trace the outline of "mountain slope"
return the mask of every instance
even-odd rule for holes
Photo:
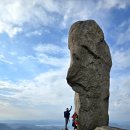
[[[13,129],[7,125],[6,124],[0,123],[0,130],[15,130]]]

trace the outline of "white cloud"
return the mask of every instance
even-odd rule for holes
[[[60,54],[58,55],[63,54],[67,54],[66,51],[67,53],[67,48],[61,48],[61,47],[54,44],[46,43],[42,44],[39,44],[36,46],[34,48],[35,51],[40,53],[53,54]]]
[[[124,49],[120,50],[113,50],[112,53],[113,67],[114,70],[119,70],[130,69],[130,49],[128,49],[124,51]]]
[[[125,8],[128,4],[129,6],[130,2],[121,0],[122,1],[114,0],[105,0],[94,2],[90,0],[84,1],[73,1],[75,0],[63,1],[62,2],[55,0],[46,0],[48,1],[42,0],[38,0],[40,1],[34,0],[12,0],[14,1],[6,0],[2,1],[2,0],[0,2],[0,33],[6,32],[10,37],[12,37],[18,33],[22,31],[26,30],[26,27],[30,27],[36,29],[42,26],[42,27],[46,26],[57,25],[61,27],[61,28],[65,28],[69,26],[74,22],[78,20],[92,19],[96,19],[100,24],[103,24],[102,20],[107,22],[109,16],[108,14],[110,13],[105,14],[104,11],[109,11],[109,9],[114,8]],[[35,31],[35,34],[41,35],[40,33]]]
[[[67,45],[68,45],[68,36],[66,35],[61,38],[61,42],[66,44]],[[67,46],[67,47],[68,47],[69,46]]]
[[[45,64],[52,65],[50,66],[60,67],[64,65],[66,65],[64,66],[68,65],[68,63],[69,59],[64,57],[60,58],[58,58],[53,56],[49,56],[45,54],[40,53],[38,54],[37,54],[36,58],[38,61],[39,62]]]
[[[0,22],[0,33],[6,32],[9,36],[11,38],[19,32],[23,31],[22,30],[22,28],[18,27],[13,27],[13,25],[10,25],[1,21]]]
[[[125,0],[99,0],[98,5],[97,4],[98,9],[105,9],[118,8],[124,9],[125,8],[130,4],[130,1],[128,0],[123,1]]]
[[[43,0],[39,0],[39,4],[43,3],[44,8],[48,11],[51,12],[59,12],[59,11],[61,7],[58,5],[61,3],[55,0],[49,0],[47,1]]]
[[[129,43],[130,39],[129,35],[130,37],[130,19],[126,21],[125,20],[122,24],[121,22],[121,26],[120,24],[118,28],[117,32],[118,30],[117,35],[117,44],[121,44],[119,45]]]
[[[94,11],[94,10],[89,9],[91,8],[90,6],[92,5],[89,5],[93,2],[89,1],[75,1],[71,0],[69,1],[65,1],[64,3],[64,7],[60,10],[62,10],[63,19],[61,21],[61,26],[62,28],[66,28],[76,21],[86,20],[87,19],[91,17],[89,16],[93,16],[92,15]],[[81,8],[82,6],[82,10]]]
[[[0,54],[0,62],[6,63],[8,64],[12,64],[14,63],[6,59],[6,57],[4,55]]]
[[[26,33],[26,36],[29,37],[34,36],[38,36],[36,35],[41,36],[42,35],[42,31],[40,30],[37,30],[33,31]]]
[[[124,75],[126,76],[121,76],[113,78],[111,78],[110,100],[110,105],[109,109],[110,108],[109,112],[110,114],[110,120],[115,121],[128,121],[130,120],[129,116],[130,112],[130,102],[129,104],[130,98],[130,91],[129,87],[130,81],[130,76],[128,75]],[[120,118],[121,116],[121,120]]]
[[[52,44],[40,44],[34,47],[35,52],[36,50],[36,55],[35,57],[37,61],[41,63],[46,64],[57,67],[61,67],[66,66],[64,67],[68,66],[69,60],[68,54],[68,50],[67,47],[62,47]]]
[[[54,1],[50,0],[44,4],[44,1],[30,0],[29,1],[23,0],[13,0],[15,1],[6,0],[2,1],[2,0],[0,2],[0,33],[6,32],[10,37],[12,37],[17,34],[17,33],[22,31],[24,29],[22,29],[24,24],[28,24],[32,26],[32,27],[36,27],[42,25],[46,25],[50,24],[54,22],[54,17],[47,14],[46,10],[49,11],[55,11],[54,6],[56,9],[55,4],[54,4],[53,8],[47,8],[47,5],[51,5],[54,3],[50,3]]]
[[[20,17],[21,19],[20,15],[21,17],[20,12],[21,6],[20,2],[16,1],[14,2],[10,2],[7,0],[3,1],[0,1],[0,33],[6,32],[10,37],[12,37],[17,33],[23,30],[19,27]]]
[[[47,117],[47,114],[42,112],[44,111],[43,110],[37,109],[37,112],[35,109],[31,108],[26,108],[28,107],[22,108],[22,107],[20,108],[16,107],[13,105],[6,103],[2,102],[0,103],[1,105],[0,109],[1,113],[0,118],[4,120],[8,120],[6,119],[10,120],[14,119],[16,120],[18,119],[25,120],[26,117],[26,120],[33,119],[30,117],[33,117],[35,119],[39,119],[39,120],[43,118],[41,117]]]
[[[8,53],[12,56],[16,56],[17,54],[17,52],[15,51],[11,51]]]
[[[70,27],[73,23],[77,21],[81,21],[85,20],[92,19],[96,20],[100,26],[104,26],[102,27],[108,26],[110,15],[109,11],[111,10],[109,9],[116,7],[116,2],[115,4],[114,2],[112,7],[108,9],[107,6],[105,8],[106,2],[109,3],[109,0],[105,1],[101,1],[99,0],[95,2],[90,0],[84,1],[77,1],[71,0],[69,1],[64,1],[64,3],[61,3],[65,6],[59,10],[61,10],[61,14],[63,17],[61,21],[61,28],[66,28]],[[126,4],[125,0],[124,2],[121,2],[125,4]],[[119,3],[118,1],[117,3]]]
[[[56,114],[60,116],[57,119],[62,117],[63,116],[58,113],[62,113],[64,107],[65,109],[66,105],[72,105],[73,99],[73,92],[71,88],[69,87],[68,86],[65,79],[66,75],[66,71],[65,69],[62,69],[58,70],[52,70],[45,73],[42,73],[31,80],[20,81],[16,83],[12,83],[8,81],[0,81],[0,86],[4,91],[4,88],[8,89],[12,89],[12,90],[14,94],[11,95],[3,94],[1,100],[0,99],[1,104],[3,104],[4,108],[1,108],[4,114],[0,115],[0,118],[9,118],[12,116],[11,111],[13,114],[14,119],[25,119],[25,117],[31,119],[46,119],[48,118],[53,119],[53,116],[55,119],[55,116],[51,115],[49,111],[52,111],[53,114]],[[58,111],[56,112],[55,110],[58,106],[61,111]],[[44,109],[45,105],[48,108]],[[19,91],[13,91],[14,89]],[[23,109],[26,109],[26,111],[23,111]],[[42,113],[44,114],[39,114]],[[42,116],[45,115],[47,116]],[[3,97],[3,101],[2,99]],[[63,103],[64,101],[64,105]],[[15,110],[15,114],[14,112]],[[5,113],[5,117],[4,115]]]
[[[62,48],[57,45],[51,44],[39,44],[33,48],[35,52],[31,55],[25,56],[18,56],[17,58],[18,62],[24,65],[26,64],[28,70],[29,68],[30,70],[31,65],[25,63],[33,63],[30,61],[33,61],[36,65],[39,61],[41,63],[50,65],[58,67],[57,69],[51,69],[34,77],[33,79],[29,80],[22,80],[14,83],[10,81],[4,80],[6,81],[0,81],[0,104],[4,106],[0,109],[3,113],[0,116],[0,118],[5,119],[37,119],[55,119],[55,115],[58,119],[62,119],[64,109],[69,106],[74,104],[73,103],[73,99],[74,93],[71,88],[67,85],[66,78],[67,71],[69,60],[64,47]],[[59,54],[63,54],[61,58],[57,58]],[[58,108],[61,111],[57,111]]]
[[[47,44],[43,43],[45,44],[38,44],[38,45],[33,47],[33,55],[29,55],[19,56],[17,57],[17,61],[21,64],[26,63],[30,64],[35,63],[35,65],[41,63],[39,64],[48,65],[50,66],[62,68],[68,66],[69,62],[69,51],[67,47],[68,46],[63,47],[57,46],[59,45],[51,44]]]
[[[29,61],[33,61],[37,59],[36,58],[30,55],[28,56],[18,56],[17,58],[19,63],[25,63]]]

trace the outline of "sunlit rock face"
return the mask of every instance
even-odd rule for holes
[[[73,24],[70,29],[69,34],[68,44],[70,51],[71,57],[71,61],[67,76],[67,81],[68,83],[76,93],[75,94],[75,111],[78,113],[79,117],[79,130],[92,130],[98,126],[101,126],[108,125],[109,119],[108,113],[109,95],[109,87],[110,71],[112,64],[111,57],[108,45],[107,44],[104,39],[104,35],[102,30],[94,20],[88,20],[86,21],[79,21]]]

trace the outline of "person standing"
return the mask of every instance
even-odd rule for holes
[[[74,130],[77,130],[77,128],[79,124],[78,120],[78,116],[76,112],[72,115],[72,120],[73,118],[72,123],[73,128],[74,126]]]
[[[72,105],[70,109],[66,108],[66,111],[64,111],[65,124],[65,130],[69,130],[68,129],[67,127],[70,115],[70,111],[72,110]]]

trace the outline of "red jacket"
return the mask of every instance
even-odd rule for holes
[[[76,126],[79,125],[78,118],[78,116],[75,112],[72,116],[74,122]]]

